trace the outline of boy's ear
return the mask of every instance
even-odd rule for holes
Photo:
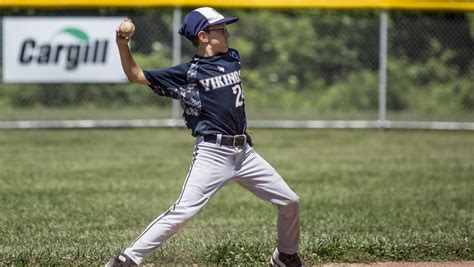
[[[206,32],[202,31],[200,31],[197,36],[198,38],[201,42],[205,43],[209,42],[208,34]]]

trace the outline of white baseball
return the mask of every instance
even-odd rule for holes
[[[118,29],[118,33],[123,37],[128,38],[132,37],[135,31],[135,27],[134,23],[130,20],[125,20],[121,22]]]

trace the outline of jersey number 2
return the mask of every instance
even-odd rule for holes
[[[242,93],[242,90],[240,85],[236,85],[232,87],[233,93],[234,94],[236,94],[236,107],[242,106],[243,105],[243,101],[244,97]]]

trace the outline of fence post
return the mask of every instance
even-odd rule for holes
[[[173,50],[172,59],[173,65],[177,65],[180,63],[181,59],[181,38],[179,34],[178,33],[180,27],[181,21],[182,12],[181,8],[174,8],[173,15]],[[172,100],[172,118],[174,122],[175,127],[178,127],[179,123],[179,111],[180,105],[178,100]]]
[[[382,10],[380,13],[380,40],[379,45],[380,43],[379,56],[379,108],[378,119],[380,129],[385,129],[387,127],[386,122],[386,106],[387,70],[387,48],[388,26],[388,14],[386,10]]]

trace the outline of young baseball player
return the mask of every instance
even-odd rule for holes
[[[116,39],[123,69],[130,82],[147,85],[158,95],[173,98],[179,100],[184,111],[183,115],[186,125],[196,139],[192,163],[183,185],[181,193],[176,201],[170,208],[155,219],[122,254],[110,260],[106,266],[131,266],[141,264],[147,256],[162,245],[200,211],[218,190],[228,182],[234,181],[260,198],[269,201],[278,207],[277,233],[278,237],[277,245],[271,258],[271,263],[275,266],[303,266],[297,253],[300,233],[298,202],[299,198],[289,187],[278,173],[261,157],[254,150],[249,136],[246,131],[246,119],[244,97],[241,83],[239,54],[236,49],[229,48],[229,33],[226,26],[238,21],[238,18],[225,18],[212,8],[204,7],[192,11],[184,18],[179,33],[191,41],[196,49],[196,54],[189,62],[166,69],[145,71],[135,62],[128,45],[128,38],[121,37],[118,33]]]

